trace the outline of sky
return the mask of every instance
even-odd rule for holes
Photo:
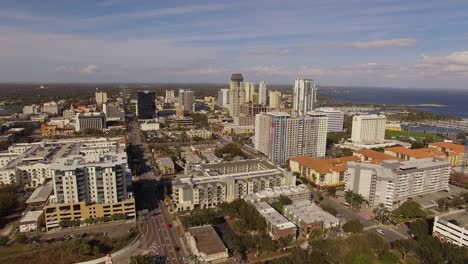
[[[451,88],[468,89],[468,0],[392,0],[239,0],[235,1],[173,0],[169,1],[119,0],[0,0],[0,82],[168,82],[227,83],[231,74],[235,72],[243,73],[244,79],[256,82],[263,80],[272,84],[292,84],[295,78],[315,79],[318,85],[433,88],[444,89]]]

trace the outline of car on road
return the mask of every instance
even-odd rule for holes
[[[166,224],[166,228],[169,229],[172,227],[172,224]]]
[[[381,229],[377,229],[376,231],[380,234],[384,235],[386,233]]]
[[[350,204],[346,202],[343,203],[343,204],[348,207],[350,206]]]

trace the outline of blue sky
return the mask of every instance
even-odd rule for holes
[[[226,83],[232,72],[242,72],[245,79],[254,81],[265,80],[269,83],[291,84],[295,78],[313,78],[321,85],[415,87],[468,89],[468,1],[397,0],[393,1],[375,0],[309,0],[189,1],[97,0],[26,1],[1,0],[0,5],[0,81],[75,82],[202,82]]]

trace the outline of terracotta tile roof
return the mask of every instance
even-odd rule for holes
[[[342,172],[347,170],[347,162],[352,161],[360,161],[360,158],[356,156],[351,156],[339,158],[320,159],[316,159],[308,156],[299,156],[290,158],[290,160],[298,163],[302,166],[313,170],[320,174],[324,174],[335,171]]]
[[[418,159],[428,158],[439,157],[445,157],[445,153],[437,150],[433,148],[410,149],[403,147],[388,147],[390,148],[385,148],[385,150],[390,151]]]
[[[453,143],[445,142],[437,142],[429,144],[429,146],[433,146],[448,150],[449,152],[453,152],[456,154],[464,153],[464,145],[457,144]]]
[[[363,150],[358,150],[354,151],[354,153],[359,154],[363,156],[371,159],[370,163],[377,163],[375,164],[381,163],[385,160],[401,160],[393,156],[386,154],[385,153],[369,149],[361,149]]]

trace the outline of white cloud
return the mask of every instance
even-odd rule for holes
[[[298,75],[302,76],[303,77],[311,76],[311,77],[323,75],[323,71],[321,69],[307,66],[301,66],[298,71]]]
[[[375,48],[396,47],[410,47],[415,46],[417,41],[415,39],[409,38],[404,38],[400,39],[395,39],[381,40],[362,42],[356,42],[343,44],[342,46],[345,47],[360,49]]]
[[[276,66],[254,66],[252,67],[251,67],[250,71],[257,74],[270,75],[275,75],[286,76],[291,74],[291,73],[287,68]]]
[[[80,70],[81,73],[90,75],[95,73],[99,70],[98,66],[97,66],[94,64],[90,64],[86,66]]]

